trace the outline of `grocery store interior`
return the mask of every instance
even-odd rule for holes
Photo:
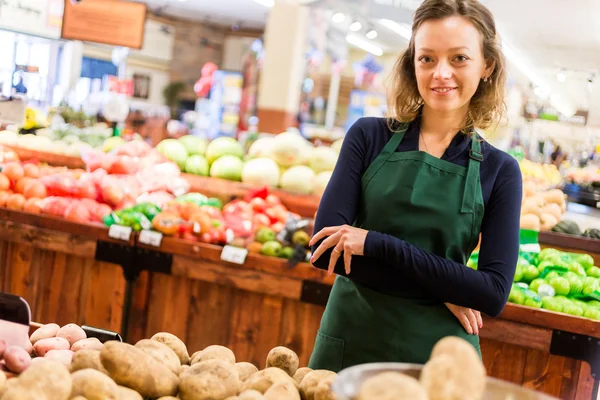
[[[0,400],[53,399],[313,400],[424,399],[525,399],[600,400],[600,23],[600,0],[479,0],[493,14],[507,65],[504,119],[479,132],[483,139],[518,162],[523,182],[518,260],[516,256],[516,211],[514,280],[506,279],[508,302],[499,316],[481,315],[476,348],[450,334],[441,337],[426,363],[364,356],[374,362],[320,367],[313,354],[351,351],[349,342],[323,333],[322,316],[340,281],[353,281],[312,266],[311,239],[320,202],[342,153],[346,132],[363,117],[389,118],[389,94],[394,65],[411,41],[413,17],[422,0],[0,0]],[[479,273],[480,247],[473,246],[459,266]],[[433,301],[457,324],[449,309],[436,294]]]

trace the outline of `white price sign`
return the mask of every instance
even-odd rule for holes
[[[131,227],[127,227],[115,224],[114,224],[110,226],[108,236],[113,239],[127,241],[129,241],[132,232],[132,228]]]
[[[161,233],[153,231],[147,230],[142,230],[139,237],[139,242],[143,244],[156,247],[160,247],[163,236]]]
[[[221,255],[221,260],[228,262],[243,265],[249,250],[246,249],[228,245],[223,248]]]

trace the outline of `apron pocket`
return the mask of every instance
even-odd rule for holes
[[[345,341],[342,339],[337,338],[324,334],[320,331],[318,331],[314,348],[309,364],[312,369],[325,369],[338,372],[342,369],[343,364]]]

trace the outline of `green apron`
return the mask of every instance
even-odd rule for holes
[[[464,264],[477,244],[484,208],[480,180],[480,164],[482,157],[479,138],[474,134],[467,168],[437,158],[421,151],[396,152],[406,131],[406,127],[395,133],[362,177],[362,197],[355,226],[392,235],[436,255]],[[337,371],[354,365],[371,362],[402,362],[423,364],[427,361],[436,342],[446,336],[458,336],[467,340],[479,351],[479,336],[467,334],[458,320],[440,300],[419,285],[398,284],[402,288],[391,294],[371,289],[344,276],[337,276],[325,310],[309,365],[312,369],[326,369]]]

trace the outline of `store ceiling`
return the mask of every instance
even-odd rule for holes
[[[591,123],[600,126],[600,24],[596,22],[600,17],[600,0],[492,0],[482,0],[492,11],[505,40],[524,63],[529,66],[547,85],[552,93],[557,93],[573,108],[589,109]],[[154,10],[159,10],[166,14],[184,18],[209,21],[221,24],[233,24],[243,20],[243,28],[263,28],[270,9],[252,0],[143,0]],[[375,22],[382,5],[387,5],[388,12],[384,17],[400,23],[410,23],[412,12],[422,0],[311,0],[309,5],[343,12],[363,18],[363,24],[377,29],[380,35],[373,41],[389,52],[399,52],[406,46],[406,40]],[[527,85],[528,79],[523,74],[515,73],[521,83]],[[566,81],[559,82],[556,75],[563,71]],[[401,5],[392,9],[390,4]],[[592,84],[587,83],[592,78]]]

